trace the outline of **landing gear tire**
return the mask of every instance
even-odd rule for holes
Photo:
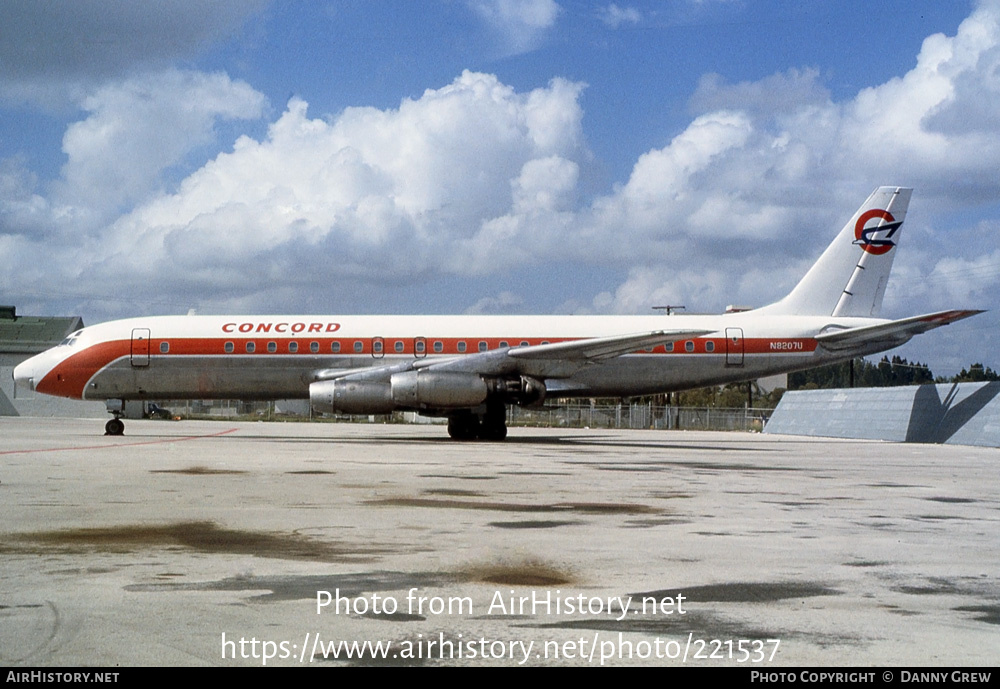
[[[506,416],[506,406],[501,402],[499,403],[488,403],[486,412],[481,421],[479,431],[479,438],[486,441],[501,441],[505,439],[507,435]]]
[[[118,417],[107,421],[105,428],[105,435],[114,436],[121,436],[124,432],[124,423]]]
[[[478,437],[480,424],[477,415],[471,412],[460,412],[450,416],[448,420],[448,433],[451,438],[457,440],[473,440]]]
[[[452,439],[465,441],[478,439],[486,441],[502,441],[507,437],[506,414],[506,405],[502,402],[488,402],[485,413],[480,415],[471,411],[463,411],[452,414],[448,420],[448,432]]]

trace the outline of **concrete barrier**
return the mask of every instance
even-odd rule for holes
[[[937,443],[1000,447],[1000,382],[942,384],[886,388],[871,388],[795,391],[785,393],[765,428],[765,433],[865,439],[877,439],[900,442]]]

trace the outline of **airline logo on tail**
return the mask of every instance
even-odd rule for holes
[[[853,243],[860,246],[865,251],[874,255],[882,255],[891,250],[896,244],[890,239],[901,226],[902,221],[897,222],[892,214],[885,210],[879,209],[871,209],[862,214],[858,219],[855,228],[855,235],[856,239]],[[873,220],[878,220],[878,222],[869,227],[867,224]],[[880,237],[876,237],[876,233],[886,233]]]

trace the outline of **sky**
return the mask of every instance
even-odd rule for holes
[[[957,307],[992,311],[917,338],[895,352],[947,376],[976,361],[997,368],[1000,255],[1000,0],[696,0],[589,2],[578,0],[145,0],[0,0],[0,301],[27,315],[80,315],[88,323],[133,316],[186,313],[442,313],[643,314],[658,305],[684,305],[688,312],[718,313],[730,304],[761,306],[786,295],[875,186],[898,185],[915,189],[882,310],[893,319]]]

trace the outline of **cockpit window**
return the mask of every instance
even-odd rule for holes
[[[82,329],[76,331],[72,333],[68,336],[61,342],[59,346],[72,346],[82,332]]]

